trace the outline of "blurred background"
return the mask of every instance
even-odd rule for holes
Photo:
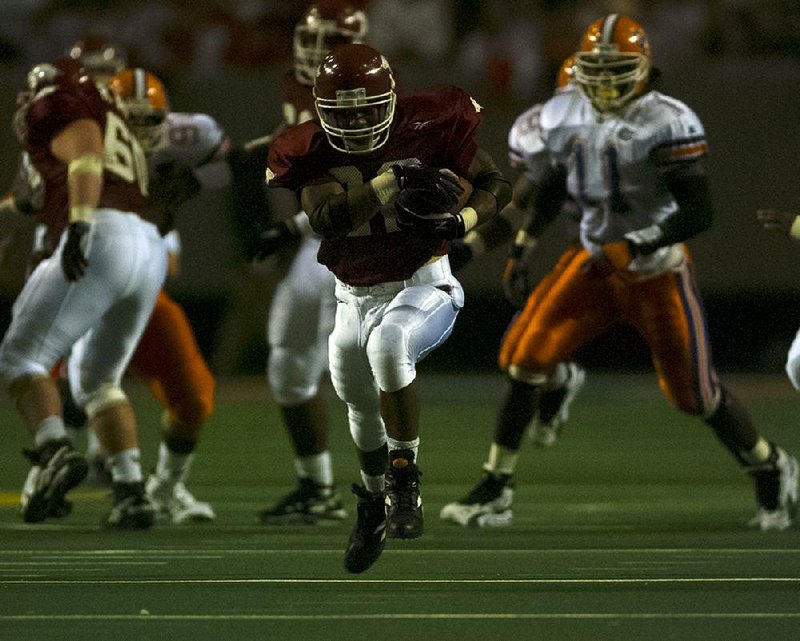
[[[663,0],[600,2],[568,0],[365,0],[370,27],[368,42],[383,52],[395,69],[401,93],[440,83],[455,83],[470,92],[486,111],[479,141],[507,171],[507,132],[519,113],[552,94],[556,69],[576,48],[587,25],[608,12],[621,12],[641,22],[650,37],[655,65],[664,73],[656,88],[689,104],[704,122],[711,148],[709,163],[716,210],[714,229],[691,241],[706,305],[716,360],[720,369],[780,373],[791,341],[800,323],[800,244],[762,231],[754,216],[758,207],[776,207],[800,212],[800,90],[800,3],[794,0]],[[11,187],[18,149],[10,124],[17,94],[31,65],[61,55],[76,41],[94,36],[123,46],[131,66],[144,66],[164,79],[174,111],[204,112],[218,120],[237,144],[269,133],[281,120],[280,77],[291,64],[292,29],[309,4],[304,0],[1,0],[0,39],[0,189]],[[279,265],[250,265],[241,258],[231,213],[231,194],[223,189],[197,197],[183,208],[177,224],[183,239],[182,273],[167,288],[186,309],[215,374],[222,375],[262,373],[266,354],[264,327],[268,301]],[[500,337],[513,312],[502,296],[500,280],[505,257],[502,250],[467,267],[459,275],[467,290],[467,303],[451,339],[423,366],[454,371],[493,371]],[[21,286],[32,227],[24,221],[0,220],[0,330],[5,330],[13,301]],[[631,332],[619,328],[583,350],[577,358],[594,369],[649,369],[645,348]],[[542,242],[536,272],[546,274],[565,245],[558,222]]]

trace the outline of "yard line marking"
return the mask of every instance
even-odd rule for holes
[[[631,578],[604,578],[492,579],[359,579],[303,578],[203,579],[68,579],[4,580],[0,578],[0,585],[22,584],[55,585],[186,585],[190,584],[205,585],[263,584],[278,585],[370,584],[447,585],[507,585],[511,584],[530,585],[598,585],[665,584],[752,583],[772,583],[795,584],[800,583],[800,577],[709,577],[657,578],[633,577]]]
[[[207,614],[163,615],[146,613],[140,614],[84,614],[0,615],[0,621],[146,621],[347,621],[370,620],[531,620],[599,620],[632,619],[657,620],[678,619],[790,619],[800,618],[800,612],[753,612],[735,613],[713,612],[675,613],[582,613],[408,613],[390,614],[386,613],[364,614],[243,614],[237,615],[225,614],[213,615]]]
[[[472,555],[501,554],[601,554],[605,555],[614,554],[727,554],[750,555],[775,554],[800,554],[800,548],[621,548],[617,549],[579,548],[566,548],[562,549],[544,548],[509,549],[487,548],[471,548],[469,549],[390,549],[385,552],[393,555],[404,554]],[[41,556],[52,555],[62,559],[65,555],[86,556],[115,556],[120,555],[178,557],[185,556],[193,559],[205,554],[204,558],[225,558],[219,555],[255,555],[278,554],[296,555],[319,554],[341,554],[340,548],[322,549],[294,549],[272,548],[244,549],[176,548],[151,546],[146,548],[138,549],[52,550],[12,549],[0,549],[0,557],[4,555],[16,556],[22,554]]]

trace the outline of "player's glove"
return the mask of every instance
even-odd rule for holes
[[[506,264],[503,275],[503,287],[504,293],[508,301],[517,309],[522,309],[525,305],[528,297],[532,290],[530,271],[529,267],[522,257],[512,254],[509,258]]]
[[[437,197],[432,195],[427,189],[405,189],[399,193],[395,200],[396,220],[399,228],[423,236],[427,236],[446,240],[450,240],[463,237],[466,231],[464,217],[459,213],[455,214],[443,209]]]
[[[472,259],[474,254],[473,249],[470,245],[459,239],[455,239],[450,243],[448,255],[450,266],[453,273],[457,272],[464,268]]]
[[[302,236],[294,223],[291,219],[271,226],[259,234],[249,249],[250,256],[250,260],[263,260],[286,247],[296,243]]]
[[[83,276],[88,265],[88,262],[83,252],[81,245],[82,239],[90,231],[90,223],[82,221],[71,222],[67,231],[67,237],[64,246],[61,259],[61,264],[63,272],[67,281],[73,282],[78,280]]]
[[[155,169],[151,178],[149,190],[151,198],[162,211],[171,213],[175,212],[178,208],[197,194],[201,189],[201,185],[192,168],[186,165],[173,161],[159,164]]]
[[[397,164],[392,166],[396,182],[401,193],[406,190],[424,190],[428,192],[431,203],[435,203],[435,208],[441,211],[451,210],[457,204],[459,197],[463,192],[463,188],[455,174],[449,170],[426,167],[417,164],[413,165],[401,165]]]

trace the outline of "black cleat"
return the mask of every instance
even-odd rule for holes
[[[155,510],[145,492],[144,483],[140,482],[126,483],[116,482],[112,484],[113,494],[113,503],[112,510],[105,519],[103,523],[105,527],[121,529],[149,529],[155,522]]]
[[[25,454],[33,464],[21,496],[20,507],[20,514],[25,522],[31,523],[40,522],[49,517],[59,518],[68,514],[71,507],[65,497],[70,490],[82,482],[88,472],[88,465],[83,456],[74,449],[67,438],[46,443],[37,450],[24,450]]]
[[[389,538],[411,539],[420,537],[423,532],[423,518],[422,501],[419,490],[419,482],[420,472],[414,462],[414,454],[410,449],[391,450],[389,462],[385,476],[386,485],[385,490],[385,497],[387,528],[387,534]]]
[[[352,484],[352,491],[358,499],[356,524],[350,536],[344,559],[344,564],[347,571],[351,573],[360,573],[365,571],[375,563],[384,549],[386,534],[386,518],[382,493],[371,493],[362,486]]]
[[[266,525],[275,525],[312,524],[340,521],[347,517],[347,513],[343,507],[340,495],[335,487],[328,487],[319,485],[309,478],[300,478],[298,486],[277,502],[273,507],[260,511],[257,516],[259,523]]]

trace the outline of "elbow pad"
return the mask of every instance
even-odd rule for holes
[[[479,173],[475,178],[473,182],[473,189],[488,192],[494,197],[496,204],[496,212],[501,211],[511,201],[512,195],[512,189],[510,181],[495,167],[487,171]]]

